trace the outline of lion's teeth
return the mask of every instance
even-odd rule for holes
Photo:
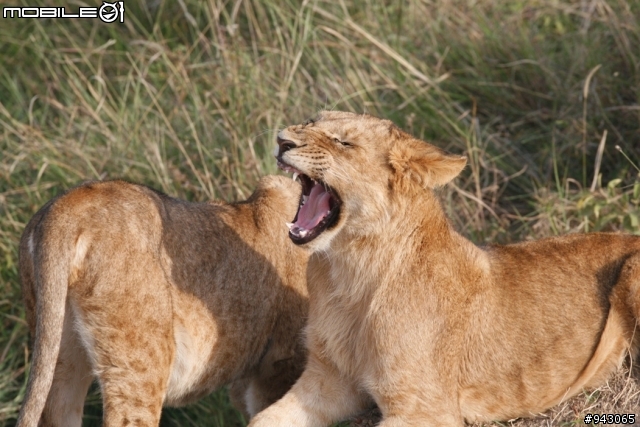
[[[291,229],[294,225],[293,223],[286,222],[286,224],[289,229],[290,231]]]
[[[309,196],[307,195],[303,195],[302,198],[302,204],[304,205],[308,200]]]
[[[303,229],[302,228],[299,232],[299,236],[301,237],[305,237],[308,234],[309,230]]]
[[[299,178],[299,174],[298,172],[294,172],[293,175],[293,180],[296,181],[300,182],[298,178]]]

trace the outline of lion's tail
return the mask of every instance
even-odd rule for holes
[[[32,299],[31,313],[27,312],[27,316],[35,317],[35,334],[33,344],[33,357],[24,401],[18,418],[17,427],[37,427],[46,403],[53,379],[60,348],[64,322],[66,301],[72,257],[75,251],[70,236],[59,236],[48,227],[47,211],[56,206],[49,206],[42,209],[40,214],[33,218],[23,235],[20,247],[20,266],[23,292],[28,300],[27,292]],[[43,236],[40,240],[35,237]]]

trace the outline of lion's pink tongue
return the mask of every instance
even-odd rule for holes
[[[322,184],[318,183],[314,185],[306,202],[299,210],[298,217],[295,225],[301,229],[310,230],[317,226],[330,210],[329,202],[331,197]]]

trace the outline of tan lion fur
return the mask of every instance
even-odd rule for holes
[[[538,413],[582,391],[602,384],[630,352],[636,356],[640,342],[640,237],[618,234],[577,234],[512,245],[477,247],[452,228],[432,189],[453,179],[465,166],[466,158],[449,154],[398,129],[392,122],[367,115],[322,111],[317,120],[287,128],[279,133],[279,161],[332,188],[342,201],[338,221],[305,246],[314,252],[309,267],[310,314],[306,333],[310,359],[300,379],[282,399],[252,419],[251,427],[300,426],[325,426],[359,412],[375,401],[382,413],[381,427],[461,426],[465,421],[502,420]]]
[[[234,403],[250,417],[283,395],[303,370],[306,351],[298,335],[305,323],[308,307],[306,281],[307,253],[288,240],[285,220],[294,215],[300,195],[300,185],[285,177],[264,177],[255,193],[245,202],[229,204],[223,202],[191,203],[174,199],[143,186],[117,181],[86,183],[47,203],[26,226],[20,245],[20,273],[30,329],[34,344],[33,361],[26,395],[18,423],[19,427],[80,427],[88,387],[96,375],[102,392],[105,427],[158,426],[162,405],[182,405],[192,401],[229,382]]]

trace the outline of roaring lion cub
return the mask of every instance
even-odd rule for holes
[[[289,241],[284,221],[295,213],[300,195],[300,185],[285,177],[264,177],[248,201],[232,204],[220,202],[192,203],[174,199],[143,186],[117,181],[86,183],[47,203],[26,226],[20,245],[20,272],[29,325],[34,341],[33,362],[18,427],[72,427],[81,425],[84,399],[95,374],[103,394],[104,427],[158,426],[162,405],[181,405],[192,401],[229,382],[233,398],[250,417],[283,395],[302,372],[307,354],[298,335],[306,321],[308,302],[306,283],[307,252]]]
[[[374,400],[384,414],[380,427],[429,426],[461,426],[464,422],[505,419],[541,412],[586,388],[600,385],[619,364],[628,351],[637,354],[640,335],[640,237],[616,234],[573,235],[505,246],[478,247],[453,230],[432,190],[454,179],[466,165],[466,158],[448,154],[401,131],[388,120],[342,112],[324,112],[315,120],[280,131],[277,157],[280,167],[299,176],[303,186],[302,203],[289,229],[292,241],[315,252],[310,262],[310,311],[307,331],[308,363],[300,379],[282,399],[253,418],[250,427],[291,426],[324,426],[362,410]]]

